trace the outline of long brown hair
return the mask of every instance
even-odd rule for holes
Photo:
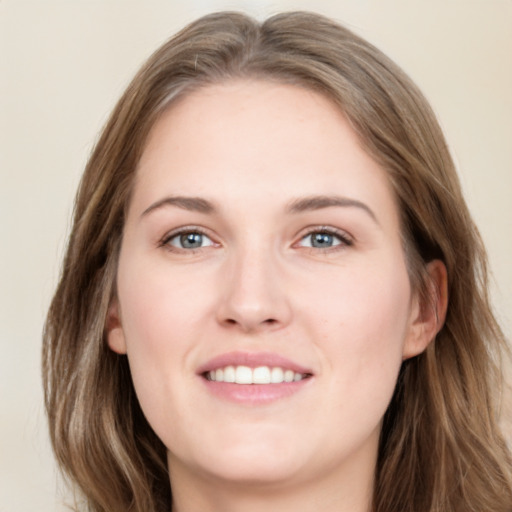
[[[140,70],[115,108],[87,164],[76,199],[73,226],[58,287],[48,314],[44,335],[43,368],[46,403],[53,446],[59,464],[81,493],[89,511],[160,512],[169,508],[171,493],[164,447],[145,420],[135,395],[126,358],[109,351],[104,335],[107,311],[115,292],[116,269],[125,215],[139,159],[151,127],[169,104],[192,89],[238,77],[274,80],[312,89],[331,98],[345,114],[367,152],[389,173],[401,214],[403,239],[413,287],[427,295],[426,263],[437,257],[445,263],[448,273],[449,303],[445,325],[424,353],[403,363],[394,396],[385,417],[376,472],[373,505],[375,512],[510,512],[512,508],[512,461],[497,425],[496,397],[500,383],[499,357],[505,347],[505,340],[489,305],[485,250],[467,209],[444,137],[426,100],[407,76],[375,47],[332,21],[315,14],[298,12],[277,15],[261,23],[239,13],[217,13],[197,20],[160,48]]]

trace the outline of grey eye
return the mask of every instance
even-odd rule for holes
[[[174,236],[170,239],[168,243],[172,246],[181,249],[196,249],[212,245],[212,240],[207,236],[199,232],[187,232],[178,234]]]
[[[321,248],[328,248],[336,246],[341,244],[342,242],[341,238],[335,234],[324,231],[318,231],[310,233],[304,237],[301,241],[300,245],[304,247]]]

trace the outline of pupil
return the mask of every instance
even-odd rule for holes
[[[202,235],[199,233],[190,233],[182,235],[180,241],[182,245],[182,247],[187,248],[197,248],[201,247],[202,243]]]
[[[332,246],[333,236],[327,233],[317,233],[313,235],[313,239],[312,244],[315,247],[321,247]]]

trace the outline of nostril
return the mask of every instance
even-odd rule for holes
[[[273,326],[279,323],[280,322],[276,319],[272,318],[268,318],[258,323],[258,325],[263,326]],[[224,320],[224,324],[232,326],[239,325],[243,325],[243,322],[240,322],[233,318],[227,318]]]

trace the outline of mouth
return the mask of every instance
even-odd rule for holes
[[[232,352],[214,358],[199,368],[198,374],[206,385],[207,389],[216,396],[229,401],[254,405],[268,403],[294,394],[305,387],[308,382],[313,380],[314,375],[312,371],[288,359],[273,353],[258,353]]]
[[[311,373],[301,373],[288,368],[276,366],[272,367],[268,366],[260,366],[253,368],[242,365],[234,366],[230,365],[202,373],[208,381],[230,383],[245,385],[257,385],[276,384],[298,382],[311,377]]]

